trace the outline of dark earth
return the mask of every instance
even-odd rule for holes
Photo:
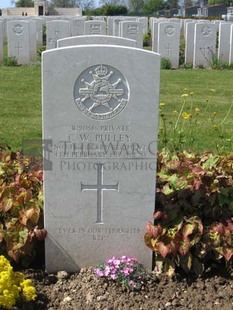
[[[169,277],[163,275],[159,277],[152,273],[150,281],[138,292],[130,292],[123,288],[120,284],[113,281],[107,281],[94,275],[91,268],[87,269],[81,269],[80,273],[71,274],[61,271],[55,274],[48,274],[42,269],[28,269],[23,271],[26,278],[31,278],[37,290],[38,296],[36,300],[30,303],[15,306],[12,310],[22,310],[47,309],[52,310],[56,309],[63,310],[80,310],[84,309],[91,310],[114,310],[143,309],[147,310],[180,309],[191,310],[195,309],[202,310],[214,309],[229,310],[233,309],[233,278],[224,273],[220,267],[213,272],[207,272],[200,278],[189,278],[181,276]]]

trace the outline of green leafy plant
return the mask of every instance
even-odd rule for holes
[[[22,156],[21,152],[15,153],[9,151],[3,150],[0,153],[0,252],[14,260],[16,262],[20,262],[25,265],[31,262],[35,256],[37,243],[46,237],[46,233],[43,228],[42,208],[43,204],[42,191],[42,171],[38,169],[38,164],[31,162],[30,158]]]
[[[130,258],[123,256],[118,259],[114,257],[107,260],[105,264],[100,265],[93,270],[94,274],[100,277],[102,277],[108,280],[113,280],[119,282],[122,286],[128,290],[132,291],[139,290],[145,285],[149,278],[148,272],[144,268],[137,260],[136,258]]]
[[[207,62],[212,69],[228,69],[232,70],[232,65],[230,65],[227,63],[222,62],[220,58],[218,56],[217,52],[212,49],[214,48],[208,47],[209,55],[210,53],[210,58],[207,58],[204,53],[202,53]]]
[[[161,60],[161,69],[171,69],[172,65],[171,66],[171,61],[167,58],[163,57]]]
[[[18,66],[18,63],[16,57],[5,57],[3,62],[4,66],[10,67],[14,66]]]
[[[209,267],[214,263],[225,262],[226,268],[232,264],[233,252],[233,182],[232,174],[233,164],[233,155],[229,154],[225,156],[216,156],[209,153],[204,153],[201,155],[183,152],[171,153],[166,150],[164,150],[158,154],[157,189],[156,202],[156,210],[154,214],[154,223],[148,222],[145,237],[145,244],[155,252],[155,269],[158,273],[164,271],[171,275],[179,268],[188,273],[193,273],[199,276]]]
[[[151,44],[151,34],[149,33],[145,33],[143,36],[143,46],[150,46]]]
[[[25,280],[23,274],[19,272],[14,272],[12,267],[9,262],[5,257],[1,255],[0,258],[0,306],[6,309],[11,309],[15,305],[18,300],[22,300],[24,302],[28,302],[33,300],[37,297],[36,290],[32,283],[30,279]]]

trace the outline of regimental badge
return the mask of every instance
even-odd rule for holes
[[[119,114],[126,106],[128,102],[129,98],[129,88],[128,83],[122,74],[116,69],[110,66],[105,65],[101,64],[101,65],[92,66],[83,71],[77,79],[74,86],[74,99],[77,106],[80,111],[87,116],[93,119],[100,120],[104,120],[112,118]]]
[[[211,35],[212,31],[211,27],[207,26],[203,26],[205,27],[202,27],[201,31],[202,35],[207,36]]]
[[[175,27],[171,26],[173,25],[169,25],[165,27],[164,32],[169,36],[175,35],[174,34],[176,30]]]
[[[23,26],[20,24],[15,24],[13,28],[14,33],[17,35],[21,35],[23,32]]]

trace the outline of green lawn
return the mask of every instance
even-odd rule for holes
[[[232,142],[233,130],[233,71],[221,70],[162,70],[161,75],[160,116],[160,136],[159,147],[162,148],[165,144],[172,149],[192,149],[199,151],[228,152],[233,151],[233,146]],[[29,139],[36,139],[41,138],[42,131],[41,108],[41,70],[40,66],[5,67],[1,65],[0,70],[0,144],[7,144],[14,150],[22,148],[22,140]],[[184,99],[185,101],[182,112],[185,112],[189,117],[184,120],[185,114],[179,116]]]
[[[173,148],[175,143],[176,148],[187,149],[193,149],[197,151],[229,152],[233,150],[233,71],[229,70],[163,70],[161,74],[161,92],[160,101],[162,104],[160,107],[160,114],[163,118],[160,117],[160,147],[163,146],[164,131],[167,131],[166,137],[169,148]],[[184,102],[183,111],[193,117],[185,119],[181,115],[178,122],[177,121]],[[179,139],[184,143],[178,143]],[[176,131],[174,128],[177,123]],[[165,118],[165,126],[163,121]]]

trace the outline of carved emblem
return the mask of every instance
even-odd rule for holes
[[[130,24],[129,26],[128,24],[127,33],[130,34],[137,34],[138,32],[138,26],[136,25]]]
[[[92,24],[94,25],[90,25],[90,34],[94,35],[95,34],[101,34],[101,26],[96,24]]]
[[[205,36],[209,36],[212,32],[212,30],[210,26],[205,26],[201,29],[201,33]]]
[[[82,72],[80,76],[77,79],[74,86],[74,99],[76,104],[80,111],[90,118],[98,120],[102,120],[109,119],[116,116],[124,109],[128,102],[129,96],[129,90],[128,83],[120,72],[116,69],[112,67],[105,65],[101,64],[89,68]]]
[[[164,30],[165,32],[168,36],[172,36],[175,32],[175,28],[173,26],[169,25],[167,27],[166,26]]]
[[[19,35],[23,33],[23,26],[20,24],[16,24],[15,26],[14,24],[13,30],[15,34]]]

